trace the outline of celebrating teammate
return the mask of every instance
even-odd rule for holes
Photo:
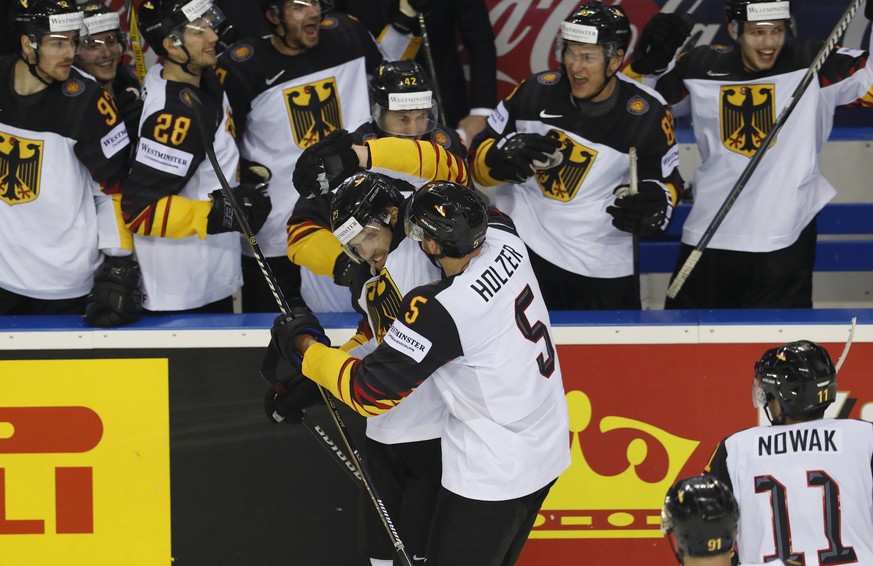
[[[470,144],[476,160],[471,164],[473,177],[480,185],[497,188],[493,202],[513,218],[528,248],[549,309],[641,309],[638,268],[634,264],[634,235],[652,235],[666,228],[683,183],[677,169],[678,157],[672,118],[659,95],[618,73],[630,40],[630,24],[621,6],[585,1],[563,22],[556,47],[562,68],[539,73],[525,80],[511,95],[501,102],[488,121],[489,127]],[[630,148],[637,148],[639,181],[636,195],[627,188],[631,183]]]
[[[303,356],[302,371],[359,413],[369,417],[391,411],[428,379],[432,379],[450,412],[442,438],[442,487],[438,496],[427,552],[427,564],[462,566],[514,565],[551,485],[569,464],[568,417],[559,364],[546,310],[524,245],[508,218],[488,210],[480,198],[465,186],[439,180],[424,186],[405,204],[405,230],[428,258],[440,265],[446,277],[440,282],[415,288],[405,296],[398,315],[374,352],[358,360],[345,352],[316,343],[312,335],[324,335],[315,316],[278,317],[272,336],[288,361]]]
[[[137,13],[144,37],[164,61],[150,68],[144,83],[144,107],[136,152],[122,203],[127,224],[134,233],[135,249],[143,271],[145,294],[144,309],[155,312],[233,312],[232,296],[242,285],[239,225],[206,152],[201,129],[205,129],[210,151],[214,152],[222,173],[232,179],[240,168],[240,184],[232,190],[254,232],[262,226],[272,206],[265,192],[271,173],[261,165],[240,161],[234,137],[234,123],[227,99],[212,67],[216,62],[215,48],[218,38],[215,29],[224,18],[219,9],[208,0],[155,0],[141,4]]]
[[[768,562],[778,557],[787,564],[873,564],[873,423],[857,420],[824,418],[825,409],[836,400],[837,390],[836,370],[827,351],[818,344],[803,340],[767,350],[755,365],[754,396],[756,406],[764,408],[773,426],[758,426],[735,433],[720,443],[705,470],[730,486],[739,504],[740,516],[738,543],[740,562]]]
[[[816,242],[816,215],[836,193],[819,169],[817,159],[832,129],[834,108],[863,97],[873,85],[873,63],[865,51],[839,48],[824,61],[718,229],[676,298],[666,300],[666,308],[812,308],[812,279]],[[822,47],[821,41],[798,41],[788,0],[727,0],[724,5],[733,46],[698,46],[670,63],[654,85],[678,116],[690,113],[698,147],[703,160],[695,175],[694,202],[684,226],[676,273],[696,246],[766,136]],[[643,40],[670,36],[676,25],[664,17],[652,20],[642,35]],[[635,49],[640,53],[662,53],[643,42]],[[644,69],[657,69],[662,65],[642,62]]]

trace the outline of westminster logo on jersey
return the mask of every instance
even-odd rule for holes
[[[563,160],[560,166],[537,172],[536,179],[544,195],[549,198],[564,202],[570,201],[574,198],[587,175],[598,153],[596,150],[575,142],[564,133],[556,130],[550,130],[547,135],[562,142],[561,152],[563,156]]]
[[[336,79],[332,77],[327,79],[287,89],[283,91],[295,141],[300,148],[305,149],[321,140],[334,130],[342,128],[341,108],[337,92]]]
[[[378,278],[366,284],[367,302],[370,319],[374,326],[373,331],[378,343],[381,343],[388,330],[397,317],[403,297],[387,269],[382,269]]]
[[[44,145],[44,141],[26,139],[0,131],[0,199],[10,205],[21,204],[34,201],[39,194],[40,189],[41,167]]]
[[[757,84],[753,85],[727,85],[721,87],[721,102],[720,107],[722,141],[726,148],[734,152],[750,157],[755,154],[775,121],[775,84]]]

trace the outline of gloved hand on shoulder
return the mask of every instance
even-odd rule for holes
[[[560,140],[542,134],[513,132],[496,141],[487,151],[484,159],[485,165],[489,167],[489,174],[492,178],[502,181],[517,183],[523,182],[534,174],[535,170],[551,168],[560,164],[562,157],[560,150],[563,144]]]
[[[694,24],[693,18],[689,15],[684,13],[661,13],[656,14],[645,26],[632,56],[631,65],[633,70],[643,75],[660,74],[665,70],[674,57],[677,51],[685,42],[689,36]]]

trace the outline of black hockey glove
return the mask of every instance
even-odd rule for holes
[[[626,194],[629,189],[625,186],[616,188],[614,192],[617,196],[612,206],[607,207],[606,212],[613,217],[612,223],[617,229],[641,236],[648,236],[656,234],[666,229],[672,214],[673,204],[669,191],[660,184],[653,181],[640,181],[638,185],[638,193],[634,195]]]
[[[305,305],[299,304],[291,307],[290,315],[279,315],[275,320],[271,332],[272,339],[283,359],[298,368],[302,368],[302,357],[297,349],[299,339],[305,335],[309,335],[317,341],[329,346],[330,342],[318,320]]]
[[[272,208],[271,200],[266,191],[272,174],[267,167],[253,162],[243,161],[241,165],[240,177],[241,181],[240,185],[231,189],[235,200],[239,205],[254,235],[263,227]],[[232,205],[225,197],[224,190],[216,190],[209,194],[214,202],[207,219],[207,234],[215,234],[234,231],[243,232],[234,214]]]
[[[336,258],[333,270],[333,279],[335,284],[346,287],[351,286],[358,272],[363,271],[369,272],[369,266],[366,264],[360,264],[351,259],[346,253],[340,253]]]
[[[321,397],[317,384],[306,378],[299,369],[287,363],[282,359],[275,342],[271,340],[262,363],[261,374],[271,385],[270,389],[265,393],[264,406],[268,420],[274,423],[283,422],[293,424],[301,424],[306,409],[318,403]]]
[[[872,1],[868,0],[865,3],[865,9],[864,14],[866,19],[871,20],[873,20],[873,6],[871,6],[871,2]]]
[[[123,90],[116,90],[115,100],[118,113],[125,125],[131,138],[137,135],[143,104],[139,91],[133,87],[128,87]]]
[[[409,0],[409,3],[412,9],[419,13],[427,13],[438,4],[438,0]]]
[[[296,164],[292,179],[293,184],[300,195],[305,198],[309,199],[328,193],[337,187],[340,183],[359,169],[359,158],[352,147],[353,139],[348,131],[340,129],[332,132],[317,143],[307,148],[300,156]]]
[[[86,300],[85,320],[88,325],[99,327],[113,327],[136,321],[141,316],[143,295],[140,289],[142,282],[142,276],[139,265],[133,257],[111,257],[107,256],[95,272],[94,285]]]
[[[658,74],[663,72],[675,56],[676,52],[685,42],[690,34],[694,24],[693,18],[689,14],[667,13],[658,13],[645,25],[639,41],[633,53],[631,66],[635,72],[645,75]]]
[[[492,178],[502,181],[517,183],[523,182],[534,174],[535,162],[547,163],[556,159],[555,155],[560,155],[561,142],[554,138],[540,134],[512,132],[505,137],[501,138],[490,147],[485,155],[484,162],[490,169],[489,173]]]

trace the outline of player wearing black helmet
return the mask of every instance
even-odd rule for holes
[[[706,474],[677,480],[667,492],[661,514],[661,532],[667,536],[678,562],[684,566],[730,566],[734,552],[739,514],[737,503],[729,488],[718,479]]]
[[[740,563],[768,562],[777,557],[787,564],[862,564],[873,563],[873,465],[873,424],[860,420],[824,418],[825,410],[837,399],[836,370],[827,351],[815,342],[801,340],[767,350],[756,364],[753,388],[755,407],[765,407],[773,426],[758,426],[735,433],[720,443],[705,470],[730,486],[738,502],[740,513],[738,544]]]
[[[438,116],[430,78],[417,63],[410,61],[390,61],[380,64],[369,83],[372,119],[358,128],[346,139],[363,150],[385,144],[393,146],[389,152],[379,152],[388,155],[390,162],[370,161],[369,165],[374,171],[402,179],[416,186],[435,179],[450,179],[466,184],[465,147],[456,132],[437,123]],[[298,200],[288,224],[288,255],[294,262],[322,275],[333,275],[337,284],[347,281],[351,266],[346,255],[340,253],[334,239],[327,234],[330,195],[326,194],[315,198]],[[303,173],[309,173],[309,180],[314,180],[317,167],[310,158],[317,152],[325,158],[321,146],[330,145],[326,142],[310,147],[301,158],[294,179],[295,187],[308,196],[309,187]],[[350,148],[324,148],[331,155],[340,150],[347,153],[354,167],[344,171],[334,180],[334,185],[356,169],[359,161]],[[425,141],[420,144],[392,144],[388,137]],[[347,310],[347,306],[341,303],[338,310]],[[331,310],[323,301],[323,310]]]
[[[143,114],[130,177],[124,188],[123,210],[127,224],[134,233],[136,251],[143,268],[145,295],[144,308],[153,312],[233,312],[232,295],[243,285],[239,262],[241,229],[205,151],[200,131],[204,128],[225,177],[239,181],[232,191],[255,234],[264,224],[272,206],[266,191],[271,171],[257,163],[241,161],[234,138],[236,130],[228,102],[214,69],[218,37],[214,28],[224,20],[220,10],[209,0],[153,0],[140,4],[137,15],[143,35],[164,60],[150,68],[143,84]]]
[[[142,102],[139,96],[140,84],[132,68],[122,63],[122,58],[130,42],[127,33],[121,30],[119,14],[110,10],[106,5],[98,0],[89,0],[79,5],[79,10],[84,13],[84,24],[88,31],[88,35],[81,45],[76,57],[76,65],[91,76],[105,89],[112,94],[129,134],[135,135],[138,129],[142,106]]]
[[[379,45],[359,22],[332,8],[332,2],[313,0],[260,0],[258,4],[273,33],[265,38],[243,38],[222,54],[218,68],[237,121],[241,156],[263,163],[274,172],[276,180],[270,191],[274,207],[259,237],[260,245],[285,294],[290,297],[301,296],[316,310],[341,310],[328,305],[340,305],[347,311],[348,295],[345,289],[337,288],[322,270],[299,269],[298,265],[312,266],[289,261],[287,223],[299,198],[291,183],[295,164],[303,151],[338,129],[353,130],[370,119],[367,79],[382,61],[381,47],[392,40],[386,35]],[[245,283],[242,296],[243,310],[249,312],[275,311],[275,301],[256,262],[248,250],[244,250],[243,265]],[[397,57],[405,50],[400,48]]]
[[[440,180],[424,185],[406,202],[403,222],[409,241],[440,266],[445,276],[441,281],[415,288],[406,294],[380,345],[371,353],[359,360],[340,350],[313,346],[311,333],[286,317],[279,317],[273,329],[273,338],[289,361],[292,350],[303,354],[302,373],[329,389],[360,414],[370,417],[398,410],[420,387],[435,386],[449,411],[442,437],[442,478],[427,550],[427,564],[439,566],[510,566],[517,561],[541,505],[558,475],[569,465],[568,417],[559,364],[547,314],[526,248],[508,218],[491,209],[468,187]]]
[[[86,33],[82,15],[73,2],[57,0],[17,0],[11,10],[12,34],[18,55],[0,58],[0,152],[3,156],[0,179],[0,235],[7,244],[0,249],[0,314],[85,314],[88,289],[96,290],[87,322],[110,327],[133,320],[141,310],[136,262],[130,259],[130,237],[115,214],[112,197],[128,170],[129,137],[110,94],[72,66],[74,58]],[[97,290],[103,280],[108,286]]]
[[[679,309],[718,308],[811,308],[816,239],[815,216],[837,192],[820,170],[816,160],[832,128],[834,109],[863,97],[873,86],[873,64],[866,51],[843,48],[833,50],[824,61],[815,61],[822,47],[822,41],[796,41],[790,0],[725,0],[726,25],[733,45],[696,46],[668,65],[662,60],[642,63],[646,71],[664,71],[650,82],[680,116],[690,114],[702,162],[695,173],[695,190],[692,209],[683,226],[682,244],[676,265],[676,274],[706,233],[711,239],[692,273],[675,297],[666,300],[666,307]],[[806,89],[746,184],[716,231],[707,233],[709,226],[743,174],[808,70],[816,70]],[[681,45],[674,19],[663,17],[652,20],[643,31],[637,53],[663,54]],[[666,36],[675,40],[666,51],[653,44]],[[686,36],[692,27],[683,27]]]
[[[532,253],[532,258],[549,309],[640,309],[639,273],[634,263],[634,235],[654,235],[666,229],[683,184],[677,168],[678,156],[672,117],[657,94],[617,73],[627,51],[631,27],[621,6],[587,1],[576,8],[562,24],[555,51],[562,67],[530,76],[508,97],[500,103],[488,121],[489,127],[471,143],[473,177],[481,186],[496,187],[494,203],[513,218]],[[627,190],[631,176],[631,148],[636,148],[639,180],[636,194]]]

